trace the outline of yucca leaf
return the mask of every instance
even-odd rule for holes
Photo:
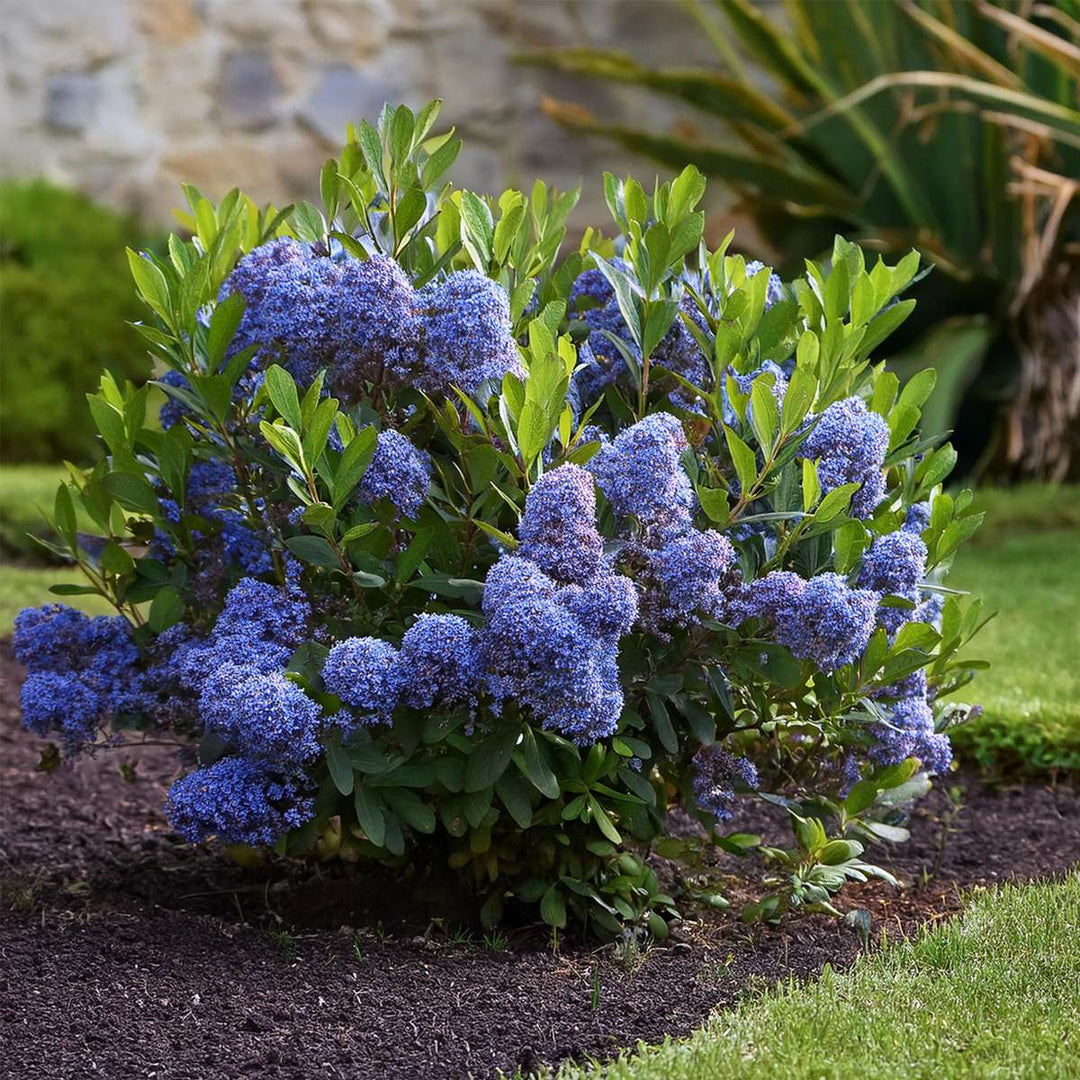
[[[853,92],[831,103],[815,114],[801,121],[797,128],[801,135],[833,115],[850,112],[863,102],[891,89],[923,87],[955,91],[962,96],[1007,111],[995,113],[995,117],[1007,121],[1012,117],[1035,120],[1045,125],[1053,135],[1073,145],[1080,145],[1080,112],[1025,91],[999,87],[969,76],[937,71],[909,71],[880,76]]]
[[[759,157],[713,144],[697,144],[676,136],[657,135],[650,132],[596,120],[587,110],[547,99],[543,106],[546,113],[565,127],[604,136],[633,151],[644,154],[662,163],[680,168],[688,163],[695,164],[704,174],[723,176],[728,183],[743,184],[783,193],[787,199],[808,205],[821,205],[839,213],[850,211],[856,201],[846,188],[823,175],[802,170],[799,166],[765,160]]]
[[[730,119],[753,122],[777,131],[794,123],[796,119],[791,113],[754,86],[705,69],[650,68],[640,64],[624,53],[613,50],[578,48],[526,53],[519,57],[523,62],[553,68],[560,71],[646,87],[683,101],[703,111]]]
[[[1028,48],[1039,53],[1054,64],[1068,72],[1074,77],[1080,78],[1080,48],[1054,34],[1039,27],[1025,18],[981,0],[977,0],[977,8],[983,17],[1000,26],[1015,38],[1020,38]]]

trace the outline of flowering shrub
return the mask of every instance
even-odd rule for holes
[[[785,874],[749,913],[771,919],[794,904],[825,908],[844,880],[888,874],[861,859],[865,843],[903,839],[899,810],[950,764],[947,727],[966,711],[943,703],[978,666],[955,657],[980,620],[941,584],[954,551],[979,526],[968,496],[941,491],[956,454],[915,434],[934,373],[925,371],[903,387],[870,356],[913,307],[899,296],[917,274],[918,255],[865,269],[862,251],[838,238],[829,264],[792,283],[702,243],[704,179],[691,167],[648,197],[637,182],[604,178],[617,238],[587,232],[577,251],[561,251],[575,195],[543,186],[491,200],[443,184],[460,142],[432,134],[437,102],[415,115],[403,105],[356,129],[321,174],[322,204],[260,210],[236,190],[215,205],[188,186],[190,240],[172,237],[167,258],[128,253],[149,318],[137,327],[164,372],[160,428],[147,417],[148,388],[121,387],[106,373],[90,405],[108,457],[59,487],[54,510],[59,553],[85,570],[88,585],[53,589],[106,595],[119,615],[93,620],[60,605],[22,613],[16,631],[26,725],[74,753],[149,736],[190,745],[165,811],[180,836],[327,859],[442,862],[459,875],[489,922],[510,905],[534,905],[553,928],[573,917],[607,933],[642,925],[661,936],[677,910],[643,857],[678,804],[700,819],[714,843],[785,866]],[[789,808],[799,846],[787,852],[721,829],[737,798],[750,793]],[[96,537],[75,532],[76,505],[99,527]],[[698,840],[667,840],[661,850],[688,855]]]

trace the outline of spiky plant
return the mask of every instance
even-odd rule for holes
[[[603,136],[673,167],[691,162],[728,185],[791,272],[828,247],[834,233],[856,234],[864,244],[892,254],[916,246],[938,265],[932,287],[921,296],[919,334],[896,364],[901,372],[932,364],[939,368],[939,400],[931,405],[945,428],[957,423],[969,470],[1058,479],[1080,471],[1080,213],[1080,4],[1075,0],[1018,5],[948,0],[785,0],[783,24],[750,0],[682,0],[689,19],[671,32],[706,33],[717,49],[716,70],[647,67],[622,53],[588,48],[532,55],[526,58],[565,71],[639,86],[680,100],[721,122],[729,137],[707,136],[691,121],[663,134],[596,117],[578,105],[547,99],[543,107],[562,125]]]

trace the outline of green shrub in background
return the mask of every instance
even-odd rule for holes
[[[6,462],[89,458],[96,450],[84,394],[96,388],[102,367],[139,380],[150,372],[145,348],[126,322],[140,317],[140,305],[132,295],[124,247],[146,243],[135,221],[92,203],[83,195],[37,180],[0,183],[0,356],[0,452]]]

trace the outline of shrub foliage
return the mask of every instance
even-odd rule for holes
[[[51,460],[63,456],[79,461],[90,460],[95,447],[95,430],[83,402],[83,393],[95,391],[103,366],[122,377],[147,378],[151,371],[144,350],[124,322],[140,318],[142,308],[132,293],[123,254],[123,245],[139,243],[140,233],[134,223],[74,193],[41,181],[0,183],[0,273],[3,279],[3,317],[0,321],[0,352],[4,358],[0,376],[0,449],[6,462]]]
[[[941,584],[955,550],[979,525],[968,495],[941,492],[955,453],[916,432],[931,373],[904,386],[870,356],[913,307],[900,296],[918,274],[919,256],[866,268],[861,250],[837,238],[831,263],[792,283],[702,243],[704,178],[692,167],[649,195],[635,180],[604,179],[616,236],[587,231],[577,250],[564,250],[567,217],[578,197],[542,185],[488,199],[443,182],[460,146],[453,134],[432,136],[438,102],[415,114],[402,105],[355,129],[321,174],[322,204],[259,209],[237,190],[216,205],[188,186],[190,240],[171,237],[167,257],[128,253],[149,318],[137,327],[165,374],[161,431],[147,425],[147,393],[105,375],[90,406],[108,456],[57,491],[58,548],[119,611],[94,620],[57,605],[22,613],[15,648],[30,672],[22,695],[26,724],[78,751],[152,735],[191,745],[166,810],[178,834],[292,855],[448,866],[488,923],[530,905],[555,929],[572,920],[610,934],[632,926],[663,936],[681,898],[663,893],[646,857],[651,843],[688,858],[704,840],[663,840],[669,811],[680,805],[706,825],[708,839],[737,854],[756,853],[782,870],[747,914],[772,919],[795,905],[826,909],[845,880],[888,874],[862,858],[866,844],[903,839],[902,810],[951,761],[946,728],[967,712],[946,702],[978,665],[956,659],[981,617]],[[786,851],[722,829],[738,796],[753,793],[790,811],[796,844]],[[76,531],[76,511],[97,523],[96,537]]]

